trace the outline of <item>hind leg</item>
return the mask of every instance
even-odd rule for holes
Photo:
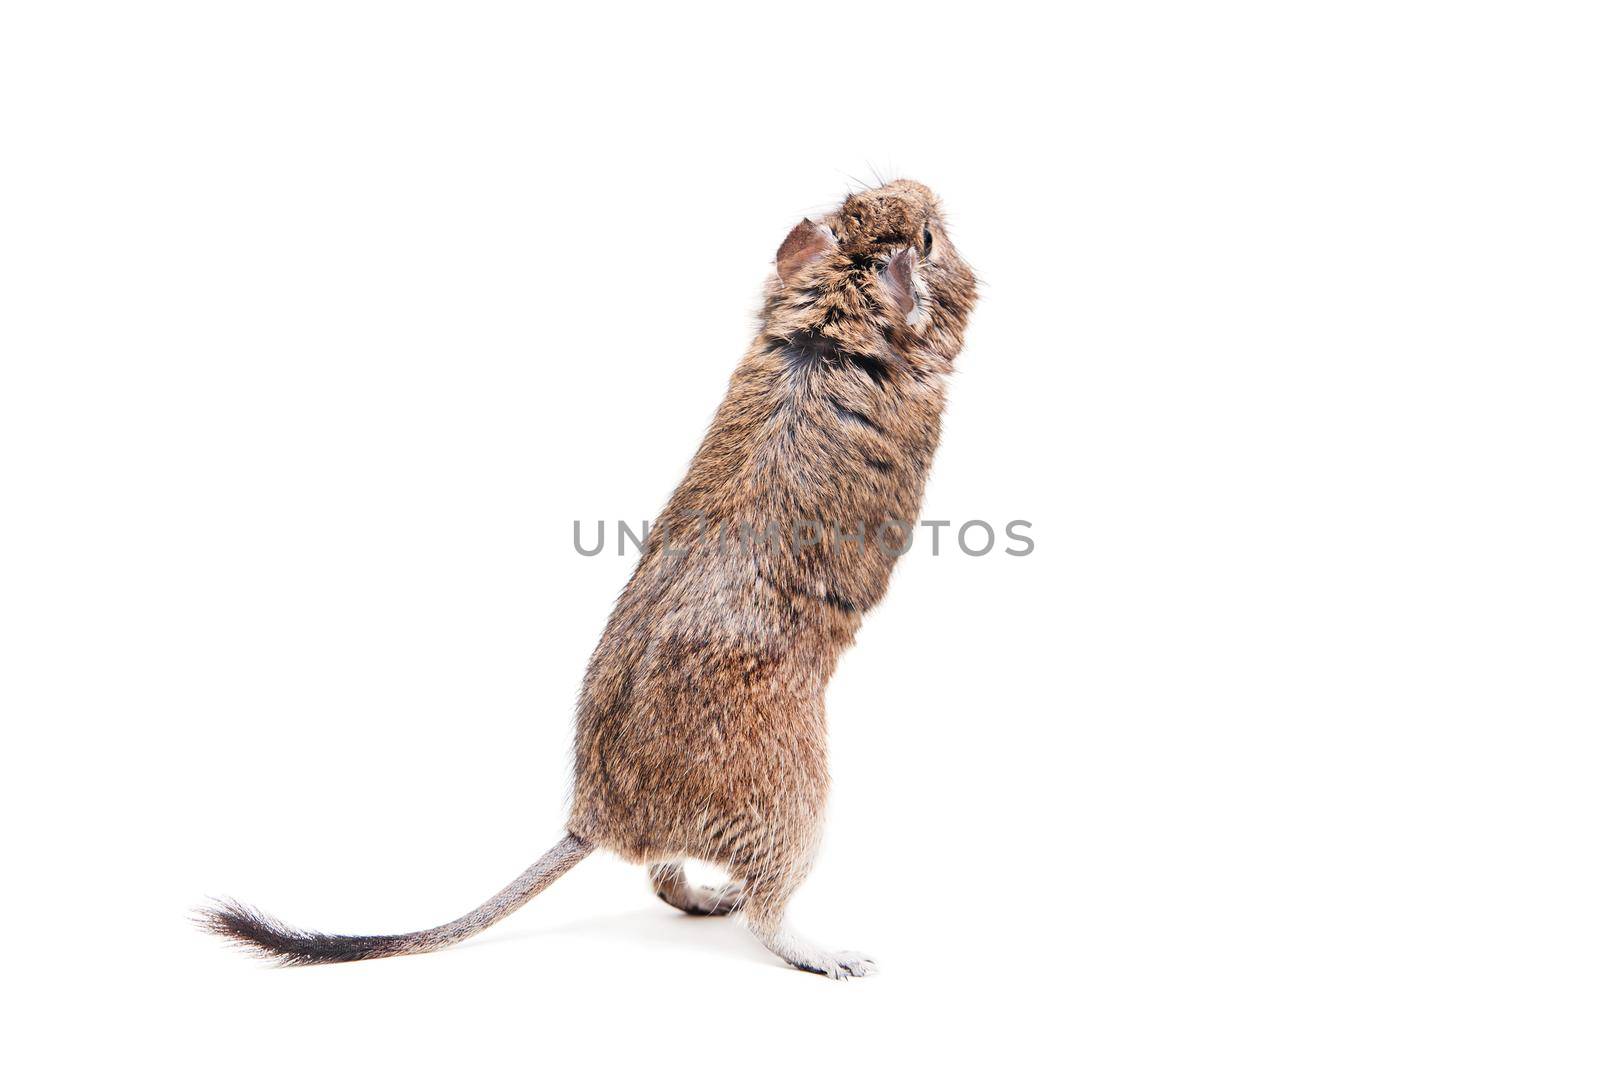
[[[720,916],[729,914],[741,906],[742,886],[737,881],[731,881],[718,888],[691,885],[687,880],[682,863],[677,862],[650,865],[649,870],[652,886],[661,900],[691,915],[702,916]]]
[[[809,858],[799,868],[782,866],[749,873],[741,918],[748,929],[771,951],[797,969],[839,980],[875,974],[877,969],[875,961],[862,953],[848,950],[832,951],[823,949],[796,933],[785,921],[785,913],[789,899],[802,882],[809,867]]]

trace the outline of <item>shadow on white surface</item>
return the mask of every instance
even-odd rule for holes
[[[624,913],[596,916],[542,929],[492,931],[455,948],[459,950],[491,944],[556,937],[579,936],[607,942],[622,942],[639,947],[675,949],[684,948],[778,966],[785,966],[761,946],[736,920],[726,917],[699,917],[686,915],[663,906]]]

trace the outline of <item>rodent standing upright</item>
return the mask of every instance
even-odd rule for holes
[[[694,915],[738,913],[762,944],[797,968],[838,978],[871,974],[875,963],[860,953],[823,951],[785,927],[784,907],[812,867],[827,793],[824,692],[841,652],[852,644],[863,614],[880,600],[919,506],[940,430],[946,382],[977,295],[974,275],[949,241],[937,198],[919,182],[897,181],[851,195],[822,221],[802,220],[780,246],[755,337],[686,475],[652,528],[635,572],[618,601],[585,675],[577,718],[574,798],[565,838],[502,892],[460,920],[409,935],[329,935],[293,929],[234,901],[201,910],[204,927],[287,964],[347,961],[433,950],[469,937],[516,909],[599,846],[648,868],[658,896]],[[688,885],[681,864],[689,858],[725,867],[733,880],[714,891]]]

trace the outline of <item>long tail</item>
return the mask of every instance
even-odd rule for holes
[[[431,929],[400,935],[333,935],[293,928],[236,901],[221,901],[196,913],[196,922],[205,930],[231,940],[255,954],[289,966],[362,960],[432,951],[469,938],[514,912],[593,851],[594,845],[570,833],[509,885],[475,910],[458,919]]]

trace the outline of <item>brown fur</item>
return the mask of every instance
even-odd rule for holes
[[[653,530],[588,667],[577,718],[574,800],[566,838],[502,893],[455,923],[408,935],[350,937],[297,930],[231,901],[200,913],[203,927],[285,963],[320,963],[426,951],[461,940],[511,913],[599,845],[651,868],[652,883],[663,900],[696,915],[741,910],[752,932],[791,965],[836,977],[872,973],[870,958],[815,949],[782,927],[785,904],[808,872],[817,846],[828,787],[823,695],[840,653],[853,642],[862,614],[883,598],[904,530],[915,520],[939,434],[945,383],[976,296],[974,276],[949,242],[936,198],[920,183],[899,181],[853,195],[820,223],[801,222],[780,247],[777,275],[767,285],[761,325],[695,458]],[[682,872],[685,857],[723,865],[734,879],[719,891],[691,887]]]
[[[687,474],[658,520],[591,661],[579,705],[571,832],[636,862],[672,864],[685,857],[724,865],[742,886],[740,902],[751,929],[770,943],[779,930],[786,902],[806,875],[817,847],[828,785],[823,694],[839,656],[853,641],[863,613],[883,597],[896,556],[880,548],[873,535],[885,521],[915,522],[939,433],[947,373],[959,349],[976,290],[972,273],[948,242],[935,196],[919,183],[901,181],[851,196],[823,222],[838,239],[834,244],[791,236],[783,248],[805,247],[814,258],[769,283],[760,327]],[[827,525],[817,546],[743,542],[731,535],[719,550],[713,531],[792,529],[796,519]],[[921,322],[907,325],[902,280],[885,274],[894,256],[915,275]],[[868,535],[862,545],[844,536],[859,525]],[[927,229],[932,253],[919,263]]]

